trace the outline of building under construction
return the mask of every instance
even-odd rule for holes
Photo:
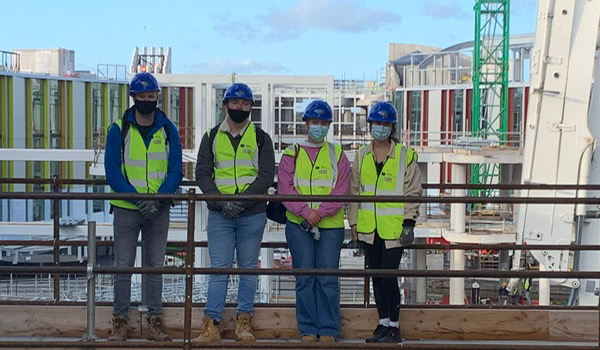
[[[207,200],[193,182],[196,157],[202,135],[225,119],[222,102],[225,89],[234,82],[248,83],[255,96],[250,119],[272,136],[277,163],[288,146],[306,138],[302,112],[310,101],[321,98],[333,107],[334,117],[327,140],[341,145],[351,162],[360,146],[371,140],[366,121],[367,111],[376,101],[392,101],[399,113],[398,138],[417,152],[424,188],[414,248],[405,252],[400,270],[384,272],[398,277],[403,299],[400,320],[404,342],[400,345],[363,344],[378,319],[363,255],[352,249],[342,249],[341,270],[342,333],[337,348],[407,347],[417,349],[598,348],[598,283],[600,276],[599,175],[594,157],[600,124],[591,117],[598,111],[600,99],[591,82],[595,79],[600,1],[541,0],[536,34],[508,36],[508,1],[476,1],[475,7],[476,39],[444,48],[407,44],[390,44],[382,81],[339,81],[330,76],[298,76],[178,74],[171,72],[171,49],[135,49],[129,68],[100,65],[95,75],[77,75],[72,68],[73,50],[47,50],[48,65],[59,70],[41,71],[26,58],[30,50],[1,51],[0,79],[0,316],[0,340],[0,348],[40,347],[47,340],[49,348],[129,347],[187,348],[199,346],[189,342],[200,326],[210,268],[207,246]],[[163,270],[165,317],[169,333],[177,340],[166,345],[141,341],[144,294],[141,261],[141,244],[138,250],[132,293],[130,341],[125,344],[104,343],[110,325],[113,290],[113,227],[108,198],[115,198],[104,180],[104,146],[107,128],[129,107],[128,80],[130,74],[143,71],[154,72],[161,86],[159,105],[179,130],[182,146],[185,178],[171,213],[168,248]],[[253,324],[258,341],[254,346],[232,342],[236,310],[228,306],[224,314],[222,347],[267,348],[324,348],[300,343],[294,315],[294,275],[282,225],[268,221],[260,254],[259,283]],[[522,297],[505,303],[497,291],[502,282],[533,276],[532,306]],[[237,277],[233,271],[227,301],[236,302]]]

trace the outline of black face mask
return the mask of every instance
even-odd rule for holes
[[[140,114],[144,115],[148,115],[154,112],[157,107],[157,101],[143,101],[135,100],[134,103],[135,108]]]
[[[249,116],[250,115],[250,111],[246,111],[229,109],[228,112],[229,117],[236,123],[241,123],[245,121]]]

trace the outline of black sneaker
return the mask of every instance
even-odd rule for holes
[[[378,341],[380,343],[398,343],[402,341],[399,328],[395,327],[387,327],[387,329],[385,333]]]
[[[379,324],[374,331],[372,337],[366,339],[367,344],[368,343],[374,343],[379,342],[380,339],[386,334],[387,330],[389,327]]]

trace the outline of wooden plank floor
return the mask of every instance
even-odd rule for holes
[[[414,309],[401,310],[401,328],[403,337],[408,340],[485,340],[591,342],[598,342],[598,313],[594,311],[530,310],[486,310]],[[86,331],[86,308],[77,306],[0,306],[0,339],[16,337],[59,337],[80,338]],[[294,308],[263,308],[257,307],[252,322],[256,337],[262,339],[297,339],[300,335],[296,325]],[[342,328],[341,339],[350,340],[361,340],[369,337],[377,322],[377,316],[375,308],[342,308]],[[164,308],[164,315],[168,333],[174,338],[183,338],[184,308]],[[96,320],[96,333],[99,338],[107,337],[113,310],[109,307],[97,307]],[[235,309],[226,308],[220,327],[223,339],[232,339],[235,325]],[[143,316],[136,310],[130,310],[130,321],[129,338],[143,338],[140,325]],[[193,309],[192,336],[197,336],[202,322],[203,309]]]

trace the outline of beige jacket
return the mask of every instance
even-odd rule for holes
[[[407,168],[405,176],[405,196],[421,196],[423,192],[421,182],[421,173],[417,162],[413,161]],[[358,151],[352,165],[351,194],[356,195],[360,194],[361,183]],[[404,208],[405,212],[405,219],[411,219],[416,220],[419,215],[419,210],[420,203],[406,203]],[[349,203],[348,221],[350,226],[356,225],[358,216],[358,203]],[[369,244],[374,244],[374,234],[362,234],[358,233],[358,239]],[[394,157],[396,143],[392,140],[388,154],[388,157]],[[399,247],[399,241],[386,241],[386,248],[392,248]],[[371,142],[367,147],[367,152],[373,152],[373,143]]]

